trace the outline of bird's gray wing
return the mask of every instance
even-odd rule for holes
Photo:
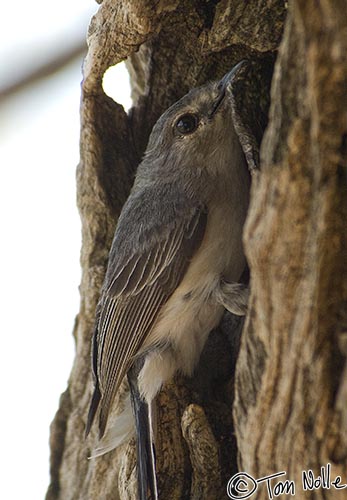
[[[90,409],[87,426],[88,433],[100,401],[99,433],[101,437],[104,433],[111,404],[122,380],[129,369],[135,356],[152,327],[160,309],[177,287],[182,279],[190,260],[202,241],[205,230],[207,218],[206,211],[200,208],[191,211],[190,216],[178,221],[163,230],[147,249],[133,252],[131,255],[113,258],[111,265],[112,273],[108,272],[98,308],[93,345],[93,368],[95,379],[95,390]],[[117,257],[117,252],[112,249],[111,254]]]

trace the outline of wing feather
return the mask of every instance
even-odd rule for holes
[[[113,350],[111,358],[107,360],[105,368],[105,379],[107,382],[103,396],[100,424],[102,429],[106,423],[109,408],[120,383],[131,365],[132,359],[136,353],[137,349],[138,339],[137,335],[132,335],[130,339],[125,342],[124,339],[127,335],[128,328],[132,328],[137,333],[136,326],[132,317],[130,323],[124,322],[120,327],[119,336],[117,330],[117,336],[120,340],[119,344],[113,346]],[[152,287],[151,293],[148,294],[148,299],[144,305],[145,306],[150,303],[152,307],[141,307],[141,315],[137,318],[141,327],[147,331],[153,323],[155,318],[155,312],[162,298],[160,291],[158,287]],[[129,360],[128,365],[124,364],[123,359]],[[122,357],[117,356],[118,352],[122,352]]]
[[[100,438],[104,433],[108,416],[114,397],[135,356],[152,328],[160,309],[168,299],[182,279],[189,262],[200,245],[205,231],[207,216],[205,209],[200,207],[193,210],[189,217],[174,222],[170,227],[163,228],[156,241],[124,257],[121,251],[117,252],[117,248],[113,248],[112,272],[108,271],[109,278],[104,285],[99,304],[93,346],[93,366],[95,381],[95,391],[88,419],[87,433],[91,426],[98,406],[100,403],[99,430]]]

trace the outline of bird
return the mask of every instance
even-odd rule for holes
[[[107,269],[96,312],[95,329],[92,342],[92,370],[94,381],[94,390],[85,429],[88,436],[97,412],[100,444],[94,456],[110,451],[122,442],[121,435],[128,421],[135,426],[137,439],[139,499],[158,498],[155,470],[155,434],[152,421],[153,404],[162,386],[178,373],[192,376],[209,333],[219,324],[225,309],[240,316],[246,314],[249,288],[239,281],[247,265],[242,242],[242,232],[248,209],[251,180],[244,154],[233,124],[230,96],[233,80],[243,60],[220,80],[192,90],[165,111],[153,127],[144,156],[138,167],[132,189],[119,217],[109,256]],[[113,428],[107,429],[109,417],[117,391],[126,376],[130,387],[129,402]]]

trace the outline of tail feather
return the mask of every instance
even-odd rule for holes
[[[122,413],[116,417],[115,422],[108,422],[107,429],[103,436],[104,428],[99,424],[99,429],[101,436],[98,445],[89,458],[96,458],[112,450],[131,438],[136,430],[137,457],[138,491],[139,500],[148,500],[148,494],[150,493],[150,500],[158,500],[158,495],[156,478],[155,459],[154,439],[152,415],[152,404],[149,406],[146,401],[142,399],[139,392],[137,380],[139,372],[143,365],[140,361],[134,363],[128,374],[128,378],[130,389],[130,394],[125,403],[125,407]],[[89,433],[92,425],[101,399],[101,393],[97,383],[96,384],[89,411],[86,428],[86,437]]]
[[[130,394],[125,403],[124,411],[112,422],[108,425],[108,429],[89,458],[95,458],[111,451],[127,441],[133,436],[135,431],[134,420],[130,398]]]
[[[154,436],[153,415],[153,401],[148,407],[148,414],[149,434],[149,438],[151,457],[150,463],[151,469],[151,476],[153,479],[152,484],[150,489],[152,494],[153,500],[157,500],[158,496],[156,476],[156,470],[155,463],[156,465],[155,448],[154,444],[155,442]]]
[[[145,401],[141,397],[138,388],[137,380],[139,370],[135,367],[128,372],[128,377],[131,393],[131,398],[133,409],[137,438],[137,461],[139,500],[147,500],[149,491],[151,496],[151,500],[157,500],[158,496],[156,479],[155,462],[155,455],[151,414],[151,409]]]

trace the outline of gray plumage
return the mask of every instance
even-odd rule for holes
[[[163,384],[179,371],[187,375],[192,374],[210,331],[218,325],[225,307],[237,314],[245,314],[248,295],[247,287],[238,283],[246,264],[242,246],[242,231],[249,200],[250,177],[241,147],[233,126],[229,98],[232,75],[228,74],[222,81],[192,91],[172,106],[162,115],[153,129],[144,158],[139,166],[133,188],[120,216],[110,254],[106,276],[98,306],[95,332],[93,342],[93,370],[95,381],[95,390],[90,409],[87,427],[89,431],[98,407],[100,439],[104,435],[112,403],[122,380],[137,359],[143,359],[137,380],[140,397],[150,405]]]

